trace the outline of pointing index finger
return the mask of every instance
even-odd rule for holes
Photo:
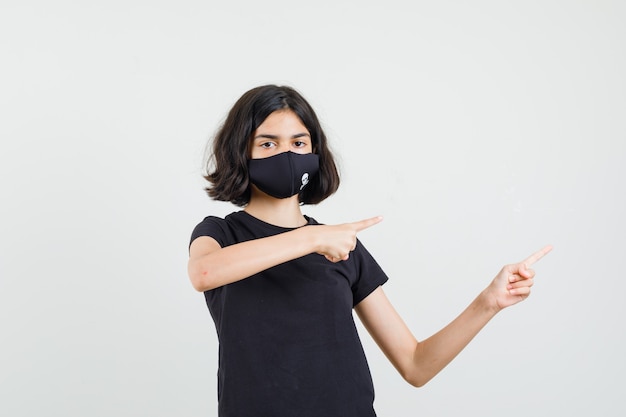
[[[352,223],[356,228],[357,232],[359,232],[374,225],[378,223],[383,220],[382,216],[378,216],[371,218]]]
[[[547,245],[524,260],[523,263],[526,267],[529,267],[540,259],[552,250],[552,246],[551,245]]]

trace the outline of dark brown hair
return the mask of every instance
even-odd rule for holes
[[[265,85],[248,90],[235,104],[228,114],[227,118],[216,134],[212,144],[212,153],[207,162],[205,179],[211,184],[205,188],[211,198],[221,201],[229,201],[238,206],[245,206],[249,201],[251,193],[248,174],[249,144],[255,130],[274,111],[285,109],[292,110],[300,119],[311,135],[313,153],[319,155],[320,170],[305,189],[299,194],[299,201],[304,204],[317,204],[333,194],[338,188],[340,181],[334,158],[328,147],[326,136],[314,111],[308,102],[293,88],[285,86]]]

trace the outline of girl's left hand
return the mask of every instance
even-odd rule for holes
[[[495,303],[495,309],[500,310],[515,304],[526,299],[530,294],[531,287],[534,282],[535,271],[529,268],[536,262],[552,250],[552,246],[548,245],[543,248],[519,263],[504,266],[485,291],[486,295]]]

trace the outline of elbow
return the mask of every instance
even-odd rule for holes
[[[420,388],[424,386],[429,380],[430,379],[421,378],[418,376],[411,376],[405,375],[407,376],[403,376],[403,377],[407,383],[416,388]]]
[[[203,284],[204,283],[199,282],[199,281],[192,278],[191,281],[193,288],[198,292],[203,292],[207,290]]]
[[[404,380],[412,386],[416,388],[420,388],[426,385],[432,378],[426,375],[418,370],[409,370],[411,371],[402,372],[401,374]]]
[[[405,362],[397,368],[405,381],[415,388],[420,388],[426,385],[438,372],[427,362],[425,364],[423,357],[424,356],[423,351],[424,347],[423,342],[416,342],[416,344],[411,351],[412,352],[409,360]]]
[[[429,380],[415,379],[406,379],[407,382],[412,386],[416,388],[420,388],[424,386],[425,386],[428,381]]]
[[[190,275],[190,280],[192,285],[195,290],[199,292],[203,292],[207,290],[205,283],[202,280],[195,276]]]
[[[188,274],[192,285],[195,290],[199,292],[203,292],[212,289],[211,282],[211,276],[208,270],[196,264],[193,266],[190,262],[188,269]]]

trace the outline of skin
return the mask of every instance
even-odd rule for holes
[[[421,342],[416,339],[392,305],[380,286],[354,308],[365,327],[389,360],[408,383],[414,386],[423,386],[446,366],[498,312],[527,298],[534,282],[535,272],[530,267],[553,248],[547,245],[521,262],[504,266],[491,282],[458,317],[438,332]],[[278,235],[237,244],[223,248],[211,237],[199,237],[191,244],[188,271],[192,284],[197,291],[206,291],[240,280],[279,264],[312,253],[322,254],[331,262],[341,262],[348,259],[350,252],[355,249],[357,233],[382,221],[380,216],[351,223],[301,227],[307,223],[302,214],[297,195],[287,199],[276,199],[253,187],[250,202],[244,210],[257,218],[274,225],[296,229]],[[254,132],[250,148],[251,158],[264,158],[283,152],[311,153],[313,149],[308,130],[291,110],[281,110],[271,114]]]

